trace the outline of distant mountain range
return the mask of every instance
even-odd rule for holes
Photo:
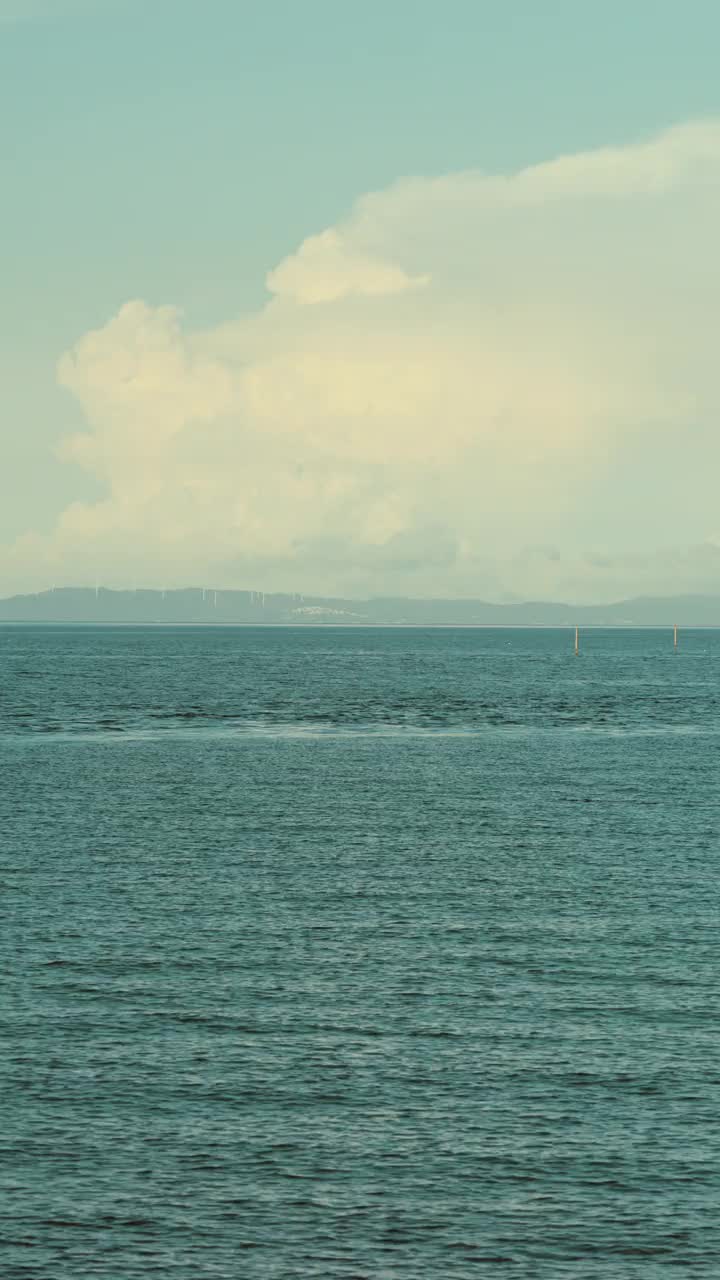
[[[380,598],[355,600],[233,590],[184,589],[163,591],[143,589],[128,591],[106,589],[64,588],[0,599],[0,622],[31,623],[174,624],[420,625],[572,626],[576,624],[602,626],[655,626],[659,625],[720,626],[720,597],[696,595],[673,597],[640,597],[606,605],[580,606],[549,602],[497,604],[476,600]]]

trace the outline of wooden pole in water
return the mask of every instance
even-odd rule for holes
[[[574,650],[575,656],[579,656],[579,629],[576,624],[575,633],[575,643]]]
[[[677,650],[678,646],[678,628],[676,623],[674,626],[674,649]]]

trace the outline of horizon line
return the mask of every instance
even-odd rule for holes
[[[46,587],[36,591],[22,590],[0,596],[0,604],[23,599],[38,598],[68,592],[87,593],[98,597],[100,593],[115,595],[127,595],[152,594],[165,596],[195,592],[217,597],[224,595],[244,595],[264,600],[281,598],[297,601],[336,601],[366,603],[377,601],[444,604],[478,604],[494,608],[505,609],[540,606],[582,610],[609,609],[640,602],[697,600],[720,601],[720,590],[714,594],[706,592],[681,592],[670,594],[637,594],[600,602],[582,602],[549,598],[518,598],[510,600],[495,600],[480,596],[394,595],[381,594],[357,596],[346,596],[314,592],[283,590],[264,590],[246,587],[215,587],[191,585],[180,587],[110,587],[99,583],[95,585],[66,585]]]

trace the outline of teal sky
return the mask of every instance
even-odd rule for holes
[[[212,327],[265,304],[265,275],[307,238],[345,219],[357,198],[411,175],[431,176],[473,170],[506,175],[564,154],[641,142],[676,124],[720,115],[720,7],[712,0],[605,0],[601,5],[584,0],[368,0],[263,0],[263,4],[231,0],[86,0],[15,4],[0,0],[0,131],[3,156],[0,441],[0,540],[32,530],[47,533],[66,504],[102,494],[98,477],[54,456],[58,441],[85,421],[78,401],[57,387],[55,363],[84,334],[105,324],[129,298],[179,306],[190,329]]]

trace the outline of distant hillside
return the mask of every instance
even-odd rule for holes
[[[363,601],[244,591],[220,591],[192,588],[162,592],[153,590],[119,591],[107,589],[65,588],[28,595],[19,595],[0,600],[0,622],[50,623],[157,624],[440,625],[571,626],[575,624],[603,626],[659,625],[720,626],[720,596],[643,597],[600,606],[578,606],[549,602],[494,604],[478,600],[378,598]]]

